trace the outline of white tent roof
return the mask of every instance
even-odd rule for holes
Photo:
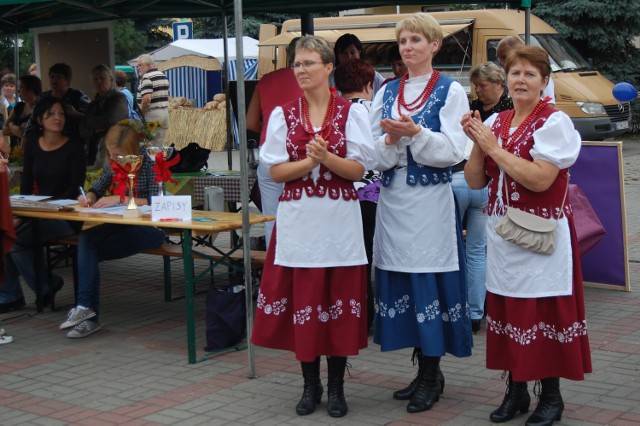
[[[165,61],[177,57],[187,55],[195,55],[205,57],[214,57],[224,64],[224,48],[223,39],[180,39],[150,53],[157,62]],[[243,39],[243,53],[245,59],[257,59],[259,50],[258,47],[258,40],[245,36]],[[229,38],[227,43],[228,49],[229,60],[236,60],[236,38]],[[128,61],[129,65],[133,66],[137,66],[137,57]]]

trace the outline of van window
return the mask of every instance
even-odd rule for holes
[[[539,46],[543,48],[549,53],[552,72],[562,72],[585,71],[592,70],[590,64],[578,53],[576,49],[567,42],[568,41],[558,34],[531,34],[531,45],[535,46]]]
[[[499,62],[497,58],[497,47],[500,41],[500,39],[493,39],[487,41],[487,45],[486,49],[487,53],[487,61],[495,63],[497,65],[499,65]]]
[[[472,50],[472,46],[471,33],[467,27],[465,29],[443,39],[441,47],[434,57],[433,62],[434,67],[441,69],[455,70],[470,69],[472,64],[472,60],[471,56]]]

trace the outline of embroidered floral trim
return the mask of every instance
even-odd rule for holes
[[[498,335],[503,335],[513,340],[520,345],[529,345],[540,336],[550,340],[555,340],[561,343],[571,343],[574,339],[588,334],[586,320],[579,322],[575,322],[570,326],[557,331],[555,325],[542,322],[535,324],[529,329],[522,329],[515,327],[510,324],[503,325],[500,321],[496,321],[487,315],[487,330]]]
[[[588,335],[586,321],[585,319],[581,322],[574,322],[572,325],[557,332],[554,325],[539,323],[539,328],[542,332],[544,337],[549,339],[556,340],[561,343],[569,343],[573,342],[573,339],[579,337]]]
[[[434,320],[439,317],[445,322],[456,322],[465,317],[469,318],[469,308],[467,303],[464,309],[460,303],[456,304],[454,307],[448,308],[446,312],[441,312],[439,300],[434,300],[431,304],[426,306],[423,312],[416,312],[416,320],[420,323],[430,320]],[[378,299],[374,305],[376,313],[382,317],[388,317],[391,319],[401,314],[407,313],[411,305],[409,295],[405,295],[401,298],[394,302],[394,306],[390,307]]]
[[[318,318],[321,322],[327,322],[331,319],[335,320],[343,313],[342,308],[343,303],[342,300],[338,299],[335,304],[330,306],[328,311],[324,311],[321,304],[317,306]]]
[[[462,313],[461,315],[462,307],[459,303],[454,306],[456,307],[449,308],[447,312],[443,312],[442,314],[442,318],[444,322],[456,322],[462,318]]]
[[[440,301],[436,300],[431,304],[425,307],[425,313],[418,312],[416,317],[418,322],[422,323],[427,320],[433,320],[442,313],[441,312],[439,306],[439,302]]]
[[[356,315],[357,319],[361,317],[361,303],[357,302],[353,299],[350,300],[351,312],[352,314]]]
[[[408,310],[410,306],[409,301],[409,295],[405,295],[401,298],[394,302],[394,307],[389,308],[386,304],[379,300],[375,305],[375,309],[378,314],[383,317],[389,316],[389,318],[394,318],[396,314],[404,314]]]
[[[293,316],[293,321],[294,325],[296,324],[303,325],[305,322],[310,321],[311,317],[312,307],[308,306],[303,309],[296,312]]]
[[[272,314],[277,316],[281,313],[286,311],[287,298],[283,298],[270,304],[267,303],[264,295],[261,292],[258,297],[257,304],[257,308],[263,310],[265,314],[270,315]]]
[[[288,302],[288,298],[282,298],[279,300],[268,304],[266,297],[260,292],[257,302],[257,309],[261,310],[267,315],[275,315],[277,316],[286,311],[286,306]],[[330,306],[326,312],[321,305],[318,305],[316,309],[318,314],[317,318],[321,322],[325,323],[329,321],[338,319],[343,313],[343,308],[344,302],[339,298],[333,305]],[[295,312],[292,317],[293,324],[302,325],[311,320],[313,309],[311,306],[307,306]],[[361,304],[354,299],[350,299],[349,304],[350,308],[348,312],[360,319],[362,311]]]

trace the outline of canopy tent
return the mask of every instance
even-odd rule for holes
[[[208,59],[206,66],[196,66],[194,67],[210,70],[221,70],[226,68],[225,64],[229,62],[229,80],[233,81],[236,80],[236,44],[237,42],[235,38],[227,38],[227,60],[225,61],[224,39],[183,39],[175,41],[166,46],[156,50],[150,53],[157,62],[162,62],[169,61],[176,58],[192,55]],[[257,75],[257,62],[259,54],[258,40],[246,36],[242,38],[243,51],[244,49],[243,74],[245,80],[256,79]],[[174,69],[178,66],[184,66],[189,63],[187,61],[182,65],[178,65],[176,61],[172,64],[163,64],[164,70]],[[137,57],[128,61],[128,64],[135,67],[137,64]]]
[[[224,39],[182,39],[173,42],[150,53],[159,69],[165,73],[170,83],[170,96],[191,99],[195,102],[194,106],[203,107],[207,102],[212,100],[213,95],[222,92],[223,81],[221,72],[226,68]],[[244,50],[243,75],[245,80],[257,79],[258,45],[258,40],[245,36],[242,41]],[[228,80],[236,81],[236,38],[229,38],[227,42]],[[137,57],[126,62],[133,67],[137,67]]]
[[[205,17],[225,15],[230,16],[238,12],[240,17],[244,13],[271,12],[306,13],[334,11],[379,6],[387,6],[391,3],[401,5],[421,5],[454,3],[459,4],[473,4],[492,3],[491,1],[457,0],[450,2],[439,0],[399,0],[392,2],[388,0],[313,0],[299,3],[289,0],[72,0],[0,0],[0,31],[11,33],[35,27],[118,19],[146,19],[160,17]]]
[[[180,39],[149,53],[151,54],[157,62],[167,61],[173,58],[188,55],[194,55],[202,57],[216,59],[221,65],[225,62],[224,39]],[[246,36],[242,38],[244,59],[257,59],[259,53],[258,44],[258,40]],[[236,62],[236,38],[228,38],[227,43],[228,60]],[[133,66],[137,65],[136,57],[128,61],[129,65]]]
[[[72,0],[0,0],[0,31],[7,33],[14,33],[34,27],[88,22],[106,20],[181,16],[196,17],[221,16],[225,18],[233,13],[236,32],[236,47],[237,57],[241,61],[244,56],[242,37],[242,17],[244,13],[259,12],[283,12],[306,13],[388,5],[389,0],[313,0],[301,3],[288,0]],[[251,279],[248,206],[249,202],[248,179],[248,167],[246,161],[241,161],[241,175],[245,177],[242,186],[242,200],[245,283],[250,287]],[[237,88],[238,124],[240,128],[245,128],[246,124],[244,79],[239,75]],[[247,335],[251,335],[253,316],[251,291],[247,291]],[[409,5],[442,4],[440,0],[396,0],[396,4]],[[255,377],[255,366],[253,348],[249,345],[248,355],[249,363],[249,377]],[[247,158],[246,134],[240,131],[240,158]],[[490,3],[492,1],[458,0],[454,3]]]

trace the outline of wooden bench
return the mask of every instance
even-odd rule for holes
[[[192,259],[200,259],[210,261],[210,267],[199,276],[201,276],[210,271],[212,274],[212,259],[216,261],[223,261],[233,269],[233,265],[236,264],[235,270],[239,272],[243,270],[244,252],[241,248],[229,254],[224,254],[208,246],[192,246]],[[163,257],[164,284],[165,297],[165,301],[172,301],[177,299],[172,297],[171,268],[171,258],[177,258],[181,259],[183,255],[181,244],[176,244],[166,243],[159,247],[145,251],[142,253],[153,255],[158,255]],[[266,251],[251,250],[250,253],[251,264],[253,268],[262,267],[266,261]]]
[[[47,260],[47,265],[50,271],[64,260],[72,259],[72,264],[74,284],[74,294],[77,294],[77,255],[78,235],[72,235],[46,242]],[[172,297],[171,267],[171,260],[183,257],[182,247],[180,243],[166,243],[161,246],[140,253],[163,257],[164,289],[165,301],[172,301],[178,299]],[[224,254],[208,246],[196,245],[192,247],[192,259],[209,260],[211,265],[215,261],[225,261],[232,269],[234,264],[237,264],[236,271],[243,271],[244,251],[240,249],[234,251],[230,254]],[[266,261],[266,251],[251,250],[250,255],[252,267],[257,268],[262,267]],[[56,308],[52,300],[52,309]],[[202,274],[208,273],[209,269]]]

